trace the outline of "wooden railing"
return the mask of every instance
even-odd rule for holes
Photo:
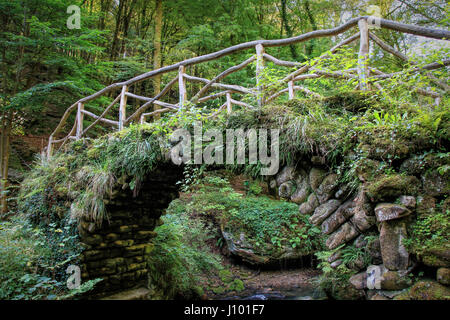
[[[47,148],[47,157],[51,156],[56,145],[61,149],[69,140],[82,138],[89,130],[100,122],[113,126],[121,130],[129,124],[138,122],[143,123],[147,117],[154,116],[162,113],[181,110],[188,103],[195,104],[225,96],[226,102],[211,116],[215,116],[224,109],[231,113],[234,104],[247,108],[254,108],[250,104],[232,98],[232,94],[247,95],[254,96],[259,107],[287,92],[289,99],[293,99],[295,91],[301,91],[308,95],[319,97],[320,95],[295,83],[308,79],[327,77],[342,79],[357,79],[361,90],[368,90],[370,84],[381,90],[376,81],[393,77],[396,73],[387,74],[368,65],[369,41],[371,40],[384,50],[407,62],[409,58],[394,49],[369,31],[368,17],[355,18],[340,26],[331,29],[314,31],[292,38],[273,40],[257,40],[233,46],[216,52],[182,61],[178,63],[145,73],[126,81],[112,84],[93,94],[77,101],[66,110],[54,132],[50,135]],[[355,70],[345,70],[337,72],[326,71],[315,68],[309,64],[280,60],[264,52],[264,48],[289,45],[309,40],[314,38],[334,36],[345,32],[354,27],[359,27],[358,32],[342,41],[318,58],[325,59],[336,52],[341,47],[359,39],[360,43],[358,66]],[[193,65],[213,60],[239,51],[255,49],[256,54],[243,62],[224,71],[211,80],[186,74],[186,68]],[[446,30],[433,29],[404,24],[379,18],[377,22],[379,27],[435,39],[450,39],[450,32]],[[296,69],[281,80],[280,85],[286,87],[268,96],[262,80],[265,59],[277,65]],[[155,96],[151,98],[129,92],[131,86],[160,74],[176,71],[179,73]],[[226,84],[221,82],[225,77],[246,67],[256,61],[256,86],[252,88],[247,88],[237,85]],[[85,110],[86,103],[117,90],[121,93],[106,107],[100,116]],[[424,72],[445,92],[449,89],[448,85],[435,78],[429,71],[449,65],[450,61],[449,57],[444,57],[442,61],[415,68],[411,72]],[[76,109],[76,116],[72,129],[65,137],[58,139],[56,137],[67,122],[68,118]],[[165,102],[161,100],[178,81],[178,100],[176,104]],[[186,81],[197,82],[203,84],[200,90],[188,101]],[[128,98],[136,99],[144,103],[127,118],[126,110]],[[417,93],[435,98],[436,104],[440,102],[441,94],[436,92],[418,88]],[[108,112],[119,102],[118,122],[105,117]],[[95,120],[87,127],[83,129],[83,120],[86,115]],[[151,112],[146,112],[151,105],[156,105],[161,108]],[[211,89],[218,89],[222,91],[205,96]],[[375,75],[368,80],[370,74]]]

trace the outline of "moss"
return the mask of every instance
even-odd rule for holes
[[[444,286],[434,281],[419,281],[409,289],[409,297],[413,300],[450,300],[450,288]]]
[[[323,102],[324,106],[331,109],[343,109],[354,112],[363,112],[371,108],[373,108],[376,97],[368,93],[364,93],[360,91],[352,91],[334,95],[330,97],[325,98]]]
[[[388,175],[384,174],[386,175],[381,175],[374,180],[367,183],[366,188],[367,194],[372,201],[373,202],[377,202],[389,200],[399,196],[403,194],[410,195],[416,195],[419,190],[420,181],[416,177],[412,176],[408,176],[400,174],[392,174]]]
[[[235,291],[240,292],[244,290],[244,284],[242,280],[238,279],[234,279],[233,283],[231,284],[230,289],[231,291]]]
[[[405,159],[411,154],[426,150],[433,146],[433,139],[428,130],[420,127],[414,127],[408,130],[401,127],[397,127],[390,125],[380,125],[382,126],[367,127],[363,127],[358,130],[358,138],[359,144],[358,148],[366,152],[368,157],[381,160]]]
[[[223,294],[226,290],[226,288],[224,287],[214,287],[210,289],[216,294]]]
[[[219,276],[222,281],[226,284],[227,284],[233,281],[233,277],[231,271],[227,270],[224,269],[224,270],[219,271]]]

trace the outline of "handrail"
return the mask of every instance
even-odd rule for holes
[[[370,39],[384,50],[404,60],[406,56],[396,51],[369,31],[368,24],[369,19],[375,19],[379,27],[410,34],[436,39],[450,39],[450,31],[423,27],[401,23],[385,19],[363,16],[354,18],[343,24],[334,28],[313,31],[291,38],[268,40],[256,40],[232,46],[215,52],[192,58],[142,74],[126,81],[114,83],[86,97],[80,99],[68,108],[63,115],[59,123],[49,138],[47,149],[47,156],[52,156],[53,144],[62,142],[62,146],[70,139],[79,139],[92,127],[99,122],[105,122],[122,128],[134,120],[145,121],[145,116],[155,115],[183,108],[187,101],[186,88],[186,80],[205,84],[190,101],[193,104],[226,95],[227,101],[214,115],[225,108],[230,112],[233,104],[245,107],[253,107],[247,103],[232,99],[231,93],[256,95],[260,106],[284,93],[289,92],[289,99],[293,98],[294,92],[299,90],[316,97],[320,95],[300,86],[293,85],[294,83],[305,79],[323,77],[346,78],[358,78],[360,89],[365,91],[373,79],[368,80],[368,76],[372,69],[367,66],[369,41]],[[342,72],[328,72],[321,70],[316,70],[308,64],[281,60],[264,52],[264,48],[290,45],[316,38],[334,36],[340,34],[356,26],[359,28],[359,32],[341,42],[319,57],[325,59],[342,47],[360,38],[359,67],[356,75]],[[217,59],[241,51],[256,48],[257,54],[239,64],[224,71],[211,80],[185,74],[185,67]],[[287,83],[288,87],[265,98],[264,86],[259,83],[264,60],[270,61],[277,65],[300,68],[283,78],[282,83]],[[139,82],[164,73],[178,71],[178,75],[171,80],[159,94],[152,98],[142,96],[128,92],[130,86]],[[257,65],[257,83],[255,88],[247,88],[236,85],[218,83],[229,74],[242,69],[254,61]],[[86,103],[114,90],[121,90],[120,95],[98,116],[84,109]],[[55,136],[65,124],[69,116],[78,107],[77,115],[73,128],[65,138],[54,140]],[[178,104],[170,104],[160,100],[171,88],[177,81],[180,95]],[[126,118],[126,110],[127,98],[137,99],[145,102],[130,117]],[[114,121],[103,117],[120,100],[119,121]],[[416,68],[411,72],[421,72],[448,65],[448,59],[441,63],[434,63],[421,68]],[[92,116],[96,121],[83,130],[83,115]],[[165,108],[145,114],[146,109],[154,103]],[[217,88],[226,90],[206,97],[201,97],[212,88]],[[439,98],[437,93],[421,89],[417,93]],[[377,80],[386,78],[396,74],[383,74],[374,76]],[[448,90],[448,86],[434,79],[444,91]],[[311,70],[313,73],[301,75]],[[72,135],[76,130],[76,136]]]

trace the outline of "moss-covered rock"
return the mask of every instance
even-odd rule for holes
[[[439,268],[437,271],[437,273],[436,278],[438,282],[444,285],[450,285],[450,268]]]
[[[434,281],[419,281],[410,288],[409,293],[409,297],[413,300],[450,300],[450,288],[444,286]]]
[[[374,180],[366,184],[366,193],[372,202],[379,202],[384,201],[395,198],[399,196],[404,194],[411,195],[415,195],[419,192],[420,181],[414,176],[407,176],[400,174],[392,174],[388,175],[381,175]]]

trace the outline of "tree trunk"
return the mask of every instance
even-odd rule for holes
[[[282,23],[284,26],[288,38],[292,37],[293,34],[289,24],[286,9],[286,0],[281,0],[281,13]],[[297,52],[296,48],[294,44],[289,45],[291,53],[292,56],[295,61],[299,61],[299,56]]]
[[[7,197],[8,179],[9,164],[10,150],[10,139],[11,125],[11,121],[5,117],[5,113],[3,114],[2,125],[1,139],[0,152],[0,192],[0,207],[1,205],[0,213],[5,214],[8,210],[8,206],[7,202],[8,196]]]
[[[154,55],[153,53],[154,70],[161,68],[161,43],[162,23],[163,13],[162,0],[155,0],[155,21],[154,44]],[[154,96],[161,92],[161,75],[154,76]],[[154,104],[154,110],[161,108]],[[158,114],[153,118],[157,119],[161,116]]]

